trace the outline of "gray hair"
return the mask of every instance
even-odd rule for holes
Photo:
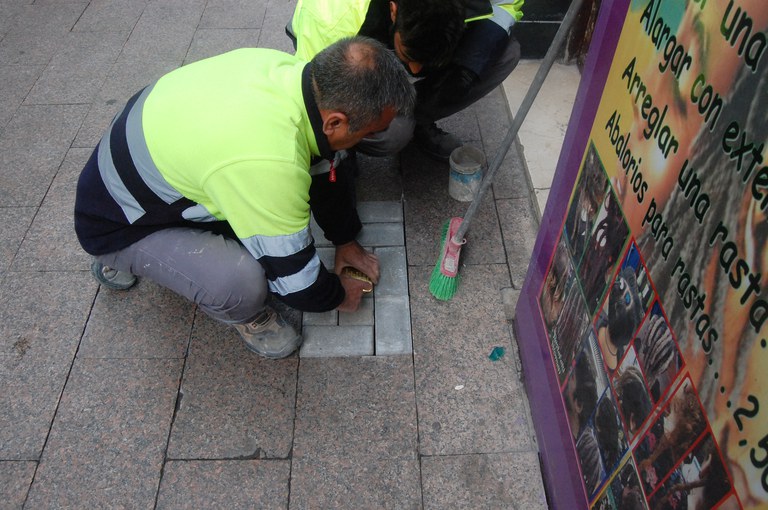
[[[407,116],[411,114],[415,101],[415,91],[408,78],[407,72],[395,55],[379,42],[370,38],[359,36],[341,39],[323,50],[312,59],[312,73],[317,105],[321,109],[342,111],[348,118],[350,131],[357,131],[378,120],[387,108],[392,108],[398,115]]]

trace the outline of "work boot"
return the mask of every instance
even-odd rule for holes
[[[430,156],[444,162],[448,162],[451,153],[455,149],[461,146],[462,142],[455,136],[446,132],[440,128],[434,123],[428,124],[417,124],[414,131],[414,141],[421,150]]]
[[[247,348],[253,352],[266,358],[277,359],[286,357],[296,350],[302,343],[302,338],[290,325],[286,323],[278,313],[270,307],[266,307],[252,322],[244,324],[237,324],[233,325],[243,339]]]
[[[101,285],[114,290],[126,290],[131,287],[136,283],[137,279],[134,275],[128,272],[119,271],[113,268],[109,267],[94,259],[91,265],[91,272],[93,276]]]

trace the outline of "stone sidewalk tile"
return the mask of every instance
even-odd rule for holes
[[[11,118],[44,70],[46,68],[42,65],[3,65],[7,72],[0,72],[0,90],[4,91],[0,96],[0,134],[2,133],[2,129]]]
[[[199,24],[199,28],[247,29],[261,28],[266,11],[266,2],[262,1],[256,2],[252,0],[208,0]]]
[[[93,304],[90,318],[83,334],[78,354],[82,358],[184,358],[187,353],[195,310],[195,306],[184,298],[144,278],[140,278],[136,285],[127,291],[112,290],[102,286]]]
[[[233,50],[244,47],[249,47],[254,45],[254,41],[258,40],[260,32],[258,29],[246,29],[199,29],[196,31],[191,44],[184,61],[184,65]]]
[[[421,461],[424,510],[452,508],[501,508],[525,510],[544,510],[548,508],[542,480],[539,470],[530,468],[538,463],[538,457],[536,452],[505,453],[476,455],[424,456]]]
[[[88,317],[88,311],[97,287],[84,273],[6,273],[0,283],[0,300],[4,305],[0,311],[0,424],[0,460],[37,460],[43,448],[85,324]]]
[[[5,220],[0,227],[0,275],[7,271],[17,253],[27,231],[37,211],[35,207],[13,207],[4,209]]]
[[[108,0],[99,2],[89,2],[87,7],[72,29],[73,32],[100,32],[106,30],[110,30],[118,32],[132,30],[150,0]]]
[[[304,325],[303,330],[304,341],[300,349],[300,358],[318,358],[348,356],[371,356],[375,355],[374,338],[374,331],[372,326],[340,326]]]
[[[219,323],[198,312],[196,317],[180,391],[178,404],[167,453],[167,459],[287,459],[290,454],[293,436],[298,358],[294,355],[281,360],[268,360],[248,351],[234,328]]]
[[[517,379],[515,362],[510,354],[492,362],[488,356],[495,347],[503,347],[509,354],[512,341],[500,296],[501,289],[510,286],[507,265],[477,265],[465,268],[458,291],[451,301],[437,302],[428,292],[428,273],[414,270],[410,280],[411,312],[413,320],[414,363],[420,426],[420,454],[425,455],[445,455],[530,450],[535,449],[522,401],[526,398],[523,386]]]
[[[408,296],[404,294],[399,296],[381,296],[376,299],[375,322],[375,351],[377,356],[384,356],[400,354],[410,354],[413,350],[411,326],[410,307]]]
[[[0,42],[0,64],[25,64],[46,65],[52,57],[59,49],[63,41],[85,9],[86,2],[56,2],[47,4],[25,5],[17,11],[12,24]]]
[[[291,467],[291,461],[261,460],[191,461],[169,461],[165,465],[158,495],[156,508],[168,510],[175,509],[253,508],[278,510],[288,508]]]
[[[335,510],[353,510],[383,508],[394,509],[420,509],[422,500],[421,491],[420,464],[418,458],[382,458],[361,453],[340,456],[333,453],[296,458],[292,462],[290,508],[307,509],[331,508]]]
[[[78,359],[73,366],[26,503],[27,508],[77,507],[82,508],[127,507],[144,508],[153,506],[160,478],[165,450],[182,370],[182,360],[106,360]]]
[[[342,458],[363,454],[375,458],[416,459],[417,441],[417,421],[411,356],[366,357],[314,359],[303,359],[300,366],[293,451],[294,462],[300,459],[311,459],[316,462],[331,454]]]
[[[24,104],[65,104],[90,103],[98,92],[121,51],[130,32],[73,32],[66,35],[60,42],[61,46],[46,67],[44,71],[24,101]]]
[[[2,506],[8,508],[22,508],[25,500],[37,466],[36,462],[22,461],[0,461],[0,495],[2,495]]]

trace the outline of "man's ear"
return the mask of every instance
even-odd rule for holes
[[[396,19],[397,11],[397,3],[394,1],[390,1],[389,4],[391,21],[394,23]]]
[[[337,111],[333,111],[325,115],[323,119],[323,131],[326,136],[330,136],[338,129],[344,126],[348,123],[348,118],[344,113]]]

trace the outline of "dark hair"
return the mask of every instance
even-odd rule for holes
[[[586,429],[576,443],[576,447],[584,481],[589,495],[593,493],[599,484],[602,470],[597,442],[591,429]]]
[[[606,396],[598,404],[594,420],[594,424],[596,429],[598,442],[603,453],[604,461],[607,470],[610,470],[619,460],[621,453],[621,448],[616,408],[610,398]]]
[[[577,359],[574,369],[573,377],[576,377],[576,386],[574,396],[582,406],[582,410],[579,416],[579,422],[580,429],[584,426],[595,407],[597,402],[597,390],[594,371],[587,355],[585,354]]]
[[[392,30],[399,33],[407,57],[416,62],[433,67],[441,67],[449,63],[465,27],[465,11],[461,0],[397,0],[397,15]]]
[[[642,374],[636,366],[632,365],[627,367],[618,379],[617,390],[621,410],[630,433],[633,434],[637,431],[632,429],[632,421],[636,422],[634,427],[639,428],[645,420],[651,409],[650,397],[643,381]]]
[[[391,108],[399,115],[408,116],[412,110],[415,102],[415,92],[408,78],[407,73],[395,55],[379,42],[367,37],[358,36],[340,39],[317,54],[312,60],[312,73],[317,105],[321,109],[342,111],[348,117],[350,131],[357,131],[378,120],[387,108]]]

